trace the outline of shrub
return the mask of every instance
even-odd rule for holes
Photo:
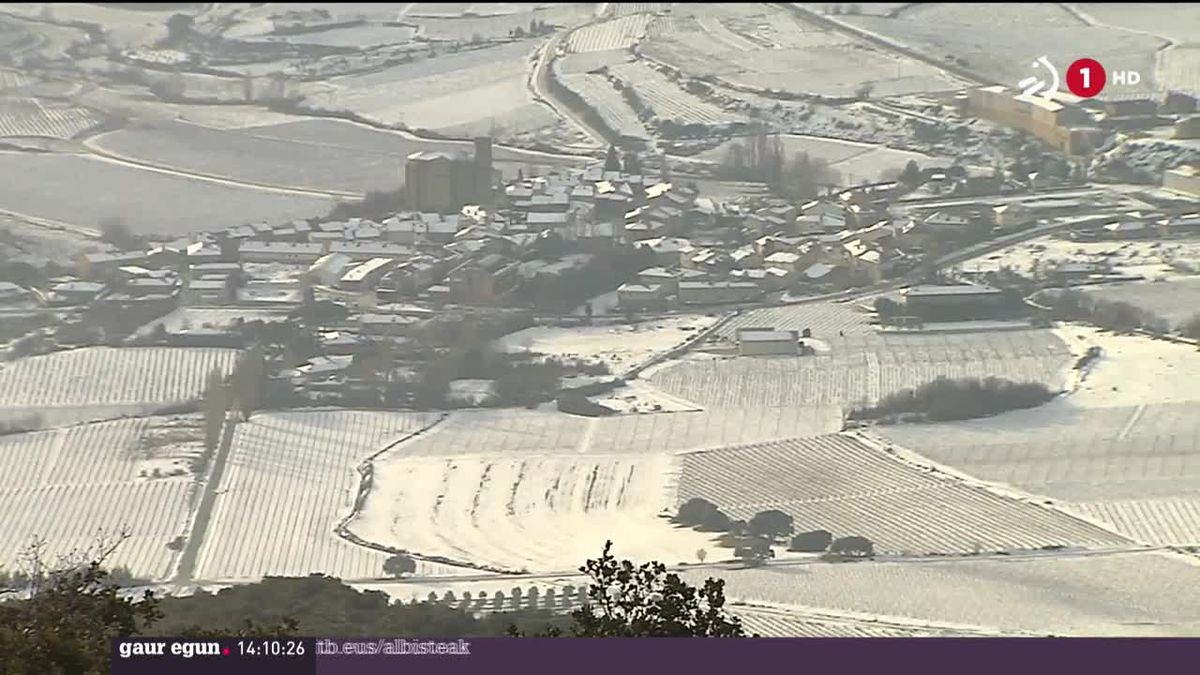
[[[748,523],[749,532],[754,536],[772,540],[778,537],[790,535],[793,531],[793,517],[779,510],[768,510],[754,515]]]
[[[811,552],[818,553],[828,550],[833,540],[833,536],[829,531],[823,530],[816,530],[808,532],[800,533],[793,537],[788,550],[795,552]]]
[[[946,421],[978,418],[1010,410],[1035,407],[1050,400],[1055,394],[1043,384],[1034,382],[1017,383],[1001,378],[971,378],[953,379],[942,377],[913,389],[904,389],[884,397],[876,405],[851,411],[850,420],[877,419],[891,415],[906,413],[918,413],[932,421]]]
[[[841,557],[856,558],[866,558],[873,557],[874,553],[873,543],[870,540],[860,536],[849,536],[834,540],[831,544],[829,550],[830,554]]]

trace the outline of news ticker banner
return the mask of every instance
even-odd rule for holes
[[[767,668],[783,671],[876,672],[917,668],[926,673],[1010,673],[1016,668],[1045,672],[1127,673],[1143,671],[1150,663],[1194,668],[1200,655],[1200,639],[999,638],[739,639],[622,639],[523,638],[447,639],[401,638],[318,638],[224,639],[140,638],[114,640],[112,670],[113,675],[184,675],[195,673],[274,675],[376,675],[415,672],[424,675],[455,675],[485,672],[570,673],[606,675],[636,674],[654,672],[719,673],[726,675]]]

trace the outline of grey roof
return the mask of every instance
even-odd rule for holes
[[[905,292],[905,297],[926,297],[949,296],[980,295],[995,295],[1002,292],[998,289],[984,285],[975,285],[952,285],[948,286],[930,285],[921,285],[912,287]]]
[[[787,341],[794,342],[798,341],[799,337],[797,331],[781,330],[742,329],[737,332],[738,339],[742,342],[764,342]]]

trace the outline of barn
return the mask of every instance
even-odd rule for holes
[[[799,334],[793,330],[776,330],[772,328],[739,328],[737,332],[739,355],[744,356],[784,355],[793,356],[798,355]]]

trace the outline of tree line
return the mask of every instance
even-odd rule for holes
[[[1052,399],[1056,394],[1043,384],[1035,382],[1018,383],[1002,378],[940,378],[911,389],[904,389],[886,396],[873,405],[854,408],[847,416],[852,420],[880,420],[893,421],[902,416],[931,421],[962,420],[988,416],[1011,410],[1036,407]]]
[[[825,553],[828,560],[868,558],[874,556],[874,545],[869,539],[857,535],[835,538],[832,533],[824,529],[796,533],[794,519],[787,513],[774,509],[758,512],[748,520],[735,520],[725,513],[713,502],[699,497],[689,499],[680,506],[672,522],[704,532],[722,533],[718,540],[720,545],[734,548],[734,556],[749,565],[758,565],[775,556],[772,546],[787,545],[789,551],[798,552]],[[707,557],[707,552],[702,549],[696,553],[701,562]]]
[[[542,610],[476,616],[462,610],[428,602],[394,603],[381,591],[359,591],[323,574],[297,578],[268,577],[260,582],[182,597],[163,597],[149,589],[132,596],[103,565],[103,559],[57,569],[28,590],[27,597],[0,603],[0,671],[10,675],[99,675],[110,672],[111,640],[118,637],[161,636],[208,637],[226,636],[255,637],[314,635],[341,637],[391,635],[399,637],[561,636],[590,637],[747,637],[740,620],[726,613],[723,580],[709,578],[701,587],[693,587],[656,561],[639,565],[614,557],[610,540],[599,557],[588,561],[578,570],[588,578],[587,603],[566,617]]]

